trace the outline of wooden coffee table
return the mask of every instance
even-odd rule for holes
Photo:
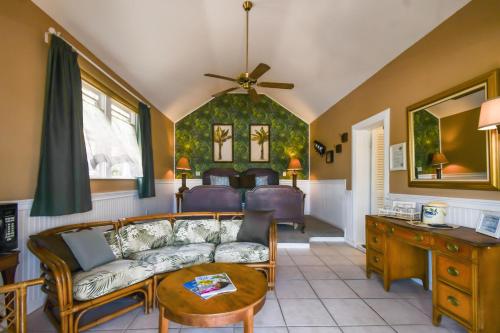
[[[157,297],[159,305],[159,325],[161,333],[168,333],[169,320],[183,325],[203,327],[219,327],[230,324],[244,321],[244,333],[253,333],[253,317],[264,306],[267,289],[267,280],[263,273],[243,265],[233,264],[212,263],[194,266],[182,269],[169,275],[161,281],[157,289]],[[226,272],[238,290],[234,292],[218,295],[206,300],[186,289],[183,284],[192,280],[197,276]]]

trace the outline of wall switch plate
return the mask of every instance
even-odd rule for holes
[[[200,176],[201,175],[200,171],[196,171],[195,174],[196,176]]]
[[[282,176],[285,177],[286,177],[287,173],[286,171],[283,171]]]

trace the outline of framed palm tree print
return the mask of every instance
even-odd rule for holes
[[[213,162],[233,162],[233,124],[212,124],[212,136],[213,158]]]
[[[249,136],[250,140],[249,145],[249,152],[250,162],[259,162],[266,163],[270,162],[270,126],[263,124],[251,124],[250,127],[250,131]]]

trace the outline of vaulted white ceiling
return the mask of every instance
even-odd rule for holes
[[[294,82],[296,87],[292,91],[258,88],[259,92],[265,93],[304,119],[310,122],[467,3],[467,0],[254,0],[254,7],[250,13],[250,69],[262,61],[272,67],[261,79],[267,81]],[[232,86],[232,82],[203,77],[208,72],[234,77],[244,70],[244,13],[241,0],[32,0],[44,11],[63,26],[105,63],[135,88],[171,119],[176,121],[210,99],[211,94]]]

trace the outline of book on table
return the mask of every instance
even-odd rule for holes
[[[220,274],[215,274],[196,277],[194,280],[189,281],[184,284],[184,287],[196,294],[204,299],[208,299],[214,296],[225,293],[233,292],[237,290],[235,286],[229,277],[226,273],[218,273]]]

